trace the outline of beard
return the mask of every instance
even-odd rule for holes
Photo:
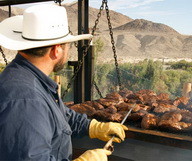
[[[57,65],[56,63],[53,69],[53,72],[57,72],[63,69],[64,67],[63,57],[57,62]]]

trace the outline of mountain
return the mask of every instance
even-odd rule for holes
[[[113,30],[112,29],[115,43],[117,58],[120,63],[129,62],[137,62],[138,60],[149,59],[172,60],[187,59],[191,59],[192,57],[191,53],[192,49],[192,35],[182,35],[172,28],[164,24],[157,23],[150,21],[142,19],[133,19],[120,13],[110,10],[110,18]],[[106,15],[105,11],[102,11],[97,28],[93,41],[101,41],[104,45],[102,49],[102,52],[98,53],[97,60],[99,62],[110,62],[114,61],[113,54]],[[66,5],[65,6],[68,14],[69,24],[71,31],[75,34],[77,34],[77,13],[78,15],[77,7],[77,3],[71,3]],[[91,30],[95,23],[99,10],[91,7],[89,9],[89,25]],[[7,17],[8,17],[8,7],[0,7],[0,19],[1,21]],[[72,45],[70,53],[70,60],[77,60],[77,49]],[[12,15],[22,14],[23,10],[19,8],[12,7]],[[10,51],[4,49],[8,59],[11,60],[16,52]],[[0,58],[1,62],[4,59]]]
[[[151,21],[149,21],[142,19],[136,19],[132,21],[118,27],[114,28],[114,30],[127,30],[131,32],[146,32],[151,33],[155,32],[160,33],[165,33],[180,34],[177,31],[170,27],[166,25],[159,23],[155,23]]]
[[[67,10],[69,22],[69,26],[70,25],[72,30],[77,30],[77,21],[78,23],[77,16],[77,12],[78,14],[77,7],[77,3],[73,3],[71,4],[65,5],[66,10]],[[110,16],[111,22],[113,27],[117,27],[133,20],[129,17],[111,10],[110,12]],[[97,28],[97,32],[100,32],[108,29],[108,26],[106,12],[104,11],[102,11],[101,14]],[[97,17],[97,15],[99,11],[98,9],[90,7],[89,10],[89,24],[90,28],[93,28],[95,21]]]

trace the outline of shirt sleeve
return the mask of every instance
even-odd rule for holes
[[[0,140],[0,160],[4,160],[4,158],[11,160],[17,161],[24,160],[33,160],[50,161],[54,161],[56,160],[53,155],[50,154],[51,150],[51,141],[53,136],[54,130],[54,123],[51,118],[51,114],[44,103],[38,100],[28,99],[29,100],[24,99],[8,101],[2,105],[0,104],[1,108],[0,115],[1,120],[0,123],[0,138],[5,138]]]
[[[65,114],[68,120],[68,122],[71,128],[72,132],[72,137],[82,137],[89,134],[89,125],[91,120],[87,118],[87,115],[86,114],[82,114],[78,113],[73,110],[72,110],[65,105],[63,105],[65,110]]]

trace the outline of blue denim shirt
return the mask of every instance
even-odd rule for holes
[[[57,91],[57,84],[48,77],[28,61],[19,54],[16,57],[6,68],[0,75],[0,160],[6,160],[21,161],[25,160],[44,161],[67,161],[72,159],[72,148],[71,137],[88,135],[88,129],[90,121],[86,115],[81,115],[66,107],[58,96]]]

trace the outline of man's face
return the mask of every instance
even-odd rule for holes
[[[67,61],[69,46],[69,44],[67,43],[62,45],[61,44],[62,52],[62,56],[61,57],[55,65],[53,69],[53,72],[57,72],[63,69],[64,67],[64,65]]]

